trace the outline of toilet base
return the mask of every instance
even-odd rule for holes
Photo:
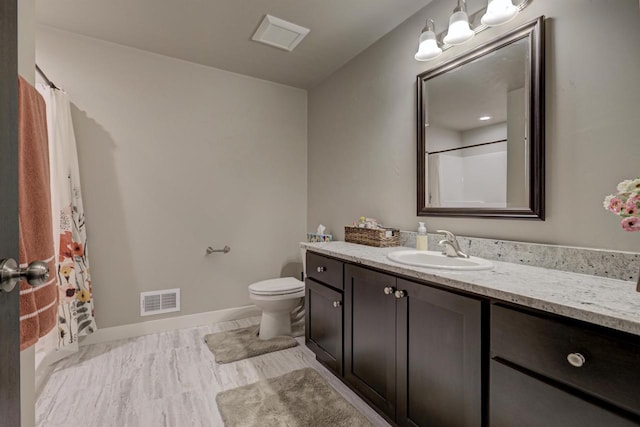
[[[259,338],[262,340],[267,340],[277,336],[291,336],[292,332],[291,328],[290,311],[271,311],[269,312],[263,311],[260,325]]]
[[[305,295],[304,283],[294,278],[284,278],[282,279],[274,279],[255,283],[249,286],[249,295],[250,299],[256,306],[262,310],[262,315],[260,326],[259,338],[262,340],[267,340],[277,336],[292,336],[291,314],[293,310],[300,306]],[[282,293],[280,292],[291,290],[291,292]],[[275,285],[276,289],[271,289]],[[251,291],[253,286],[254,292]]]

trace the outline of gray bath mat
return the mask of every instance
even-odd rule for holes
[[[211,334],[205,336],[205,341],[208,347],[215,357],[216,362],[220,364],[228,363],[272,352],[286,349],[297,346],[298,344],[294,337],[286,336],[280,336],[267,340],[260,340],[257,335],[259,326],[252,326],[243,328]],[[298,324],[293,325],[293,336],[300,336],[304,335],[304,324],[301,322]]]
[[[321,375],[311,368],[307,368],[294,371],[278,377],[260,381],[256,383],[219,393],[216,398],[219,410],[226,427],[304,427],[308,426],[319,427],[356,427],[373,426],[366,417],[359,412],[327,383]]]

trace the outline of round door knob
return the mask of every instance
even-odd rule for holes
[[[400,299],[405,297],[406,296],[406,292],[403,290],[399,290],[395,291],[395,298]]]
[[[317,272],[321,273],[326,271],[326,267],[320,266],[318,267],[317,268]]]
[[[31,285],[35,287],[42,286],[48,281],[49,277],[49,269],[47,263],[40,261],[35,261],[30,263],[26,269],[24,269],[23,278]]]
[[[386,287],[384,288],[384,292],[386,295],[390,295],[394,293],[395,289],[392,287]]]
[[[49,269],[47,263],[40,261],[35,261],[29,264],[27,268],[19,268],[15,260],[9,258],[0,261],[0,289],[5,292],[10,292],[14,288],[16,284],[22,280],[26,280],[31,286],[37,287],[46,283],[49,278]]]
[[[582,354],[578,353],[571,353],[567,355],[567,359],[569,363],[570,364],[575,367],[581,367],[586,363],[586,359]]]
[[[341,301],[333,301],[333,306],[334,308],[338,308],[341,307],[342,303]]]

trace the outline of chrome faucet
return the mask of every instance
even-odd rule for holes
[[[453,257],[470,258],[469,255],[465,254],[461,249],[456,237],[453,233],[445,230],[437,230],[437,233],[444,234],[446,239],[439,241],[439,245],[443,247],[443,254],[449,257]]]

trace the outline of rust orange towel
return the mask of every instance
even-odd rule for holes
[[[19,76],[18,93],[18,168],[20,239],[20,266],[25,267],[30,261],[41,260],[47,262],[50,269],[50,280],[44,285],[34,289],[25,282],[20,282],[20,313],[21,351],[36,343],[40,337],[51,331],[56,324],[57,302],[57,283],[55,266],[51,211],[51,198],[49,180],[49,159],[46,118],[46,109],[44,100],[34,87]]]

